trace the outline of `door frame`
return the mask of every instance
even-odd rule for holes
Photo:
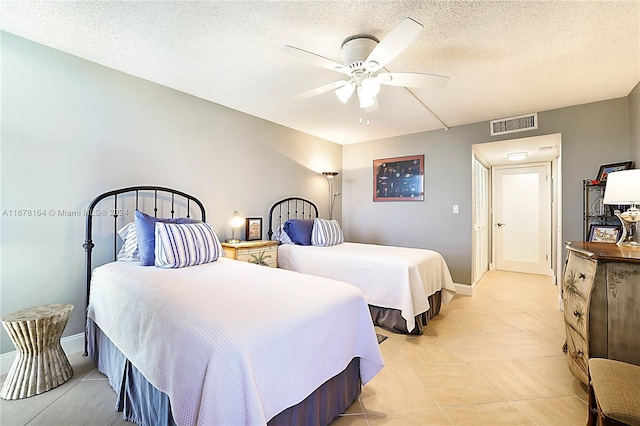
[[[560,279],[562,275],[564,264],[564,242],[562,234],[563,229],[562,218],[562,201],[563,197],[562,190],[563,183],[562,176],[562,133],[551,133],[533,136],[523,136],[518,138],[480,142],[472,145],[472,155],[488,168],[505,163],[489,161],[477,152],[476,147],[486,144],[501,144],[504,155],[513,150],[509,143],[518,143],[518,151],[528,151],[537,147],[529,148],[527,141],[531,139],[555,139],[558,147],[558,151],[551,161],[552,195],[552,227],[551,231],[552,249],[552,260],[554,281],[558,289],[558,308],[562,311],[562,304]],[[490,226],[489,233],[489,253],[492,253],[493,241],[493,231]],[[495,270],[493,259],[490,254],[489,265],[489,270]],[[477,282],[473,281],[470,293],[472,296]],[[474,263],[476,254],[472,244],[472,259]],[[489,199],[493,198],[491,186],[489,192]],[[474,183],[472,171],[472,188]],[[493,212],[489,210],[489,215],[492,216]],[[471,160],[469,167],[473,167]],[[471,224],[473,227],[473,218]]]

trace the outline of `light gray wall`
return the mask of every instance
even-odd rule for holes
[[[262,217],[266,228],[268,208],[275,200],[292,195],[306,196],[317,202],[324,217],[328,211],[328,187],[321,171],[340,171],[342,150],[341,146],[211,103],[43,46],[3,32],[1,36],[2,66],[1,203],[1,262],[0,310],[3,315],[27,307],[51,303],[73,303],[75,308],[64,336],[83,332],[84,308],[84,253],[83,249],[85,217],[65,217],[57,215],[58,209],[81,210],[97,195],[108,190],[135,185],[158,185],[172,187],[199,197],[207,209],[209,221],[222,239],[230,235],[229,219],[235,209],[245,216]],[[56,214],[36,217],[11,215],[14,209],[54,210]],[[4,353],[15,349],[2,329],[0,351]],[[340,205],[336,205],[336,215],[339,220]]]
[[[583,179],[594,179],[601,164],[627,160],[629,155],[629,103],[627,98],[610,100],[538,113],[540,127],[536,130],[494,137],[490,136],[487,122],[345,146],[343,150],[343,222],[346,238],[350,241],[390,244],[432,249],[442,253],[450,269],[455,283],[471,284],[471,243],[472,239],[471,218],[472,183],[471,170],[471,145],[479,143],[557,133],[562,133],[563,240],[581,240],[581,187]],[[382,158],[425,154],[425,202],[372,202],[373,160]],[[456,215],[452,214],[452,204],[458,204],[460,213]]]
[[[629,106],[629,123],[630,159],[634,161],[634,168],[640,168],[640,83],[638,83],[628,96]]]

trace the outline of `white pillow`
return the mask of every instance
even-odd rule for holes
[[[217,236],[209,224],[205,223],[175,224],[171,223],[155,222],[155,266],[166,268],[178,268],[197,265],[215,261],[222,255],[222,248]]]
[[[335,220],[328,220],[317,218],[314,221],[311,239],[312,245],[326,247],[340,244],[344,242],[344,237],[339,223]]]
[[[279,242],[282,244],[295,244],[284,230],[284,224],[282,224],[274,233],[272,239]]]
[[[123,243],[121,248],[117,255],[117,261],[140,261],[139,252],[137,241],[136,227],[134,222],[130,222],[123,227],[118,232],[118,234],[123,241]]]

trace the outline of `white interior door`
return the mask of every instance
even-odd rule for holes
[[[494,208],[493,222],[495,255],[495,267],[499,270],[549,275],[551,272],[551,196],[550,163],[532,165],[495,167],[493,170]]]

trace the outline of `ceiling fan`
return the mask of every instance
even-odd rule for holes
[[[383,39],[379,42],[374,36],[364,35],[356,35],[348,38],[342,43],[341,54],[344,65],[319,55],[288,45],[283,48],[285,52],[297,58],[346,75],[348,79],[333,82],[302,93],[293,98],[298,100],[306,99],[333,90],[339,99],[345,104],[356,91],[359,101],[360,107],[368,112],[377,110],[377,95],[382,85],[406,87],[437,88],[443,87],[448,82],[448,77],[438,75],[421,73],[407,73],[379,72],[388,63],[401,53],[417,36],[423,28],[422,24],[410,18],[406,18]]]

